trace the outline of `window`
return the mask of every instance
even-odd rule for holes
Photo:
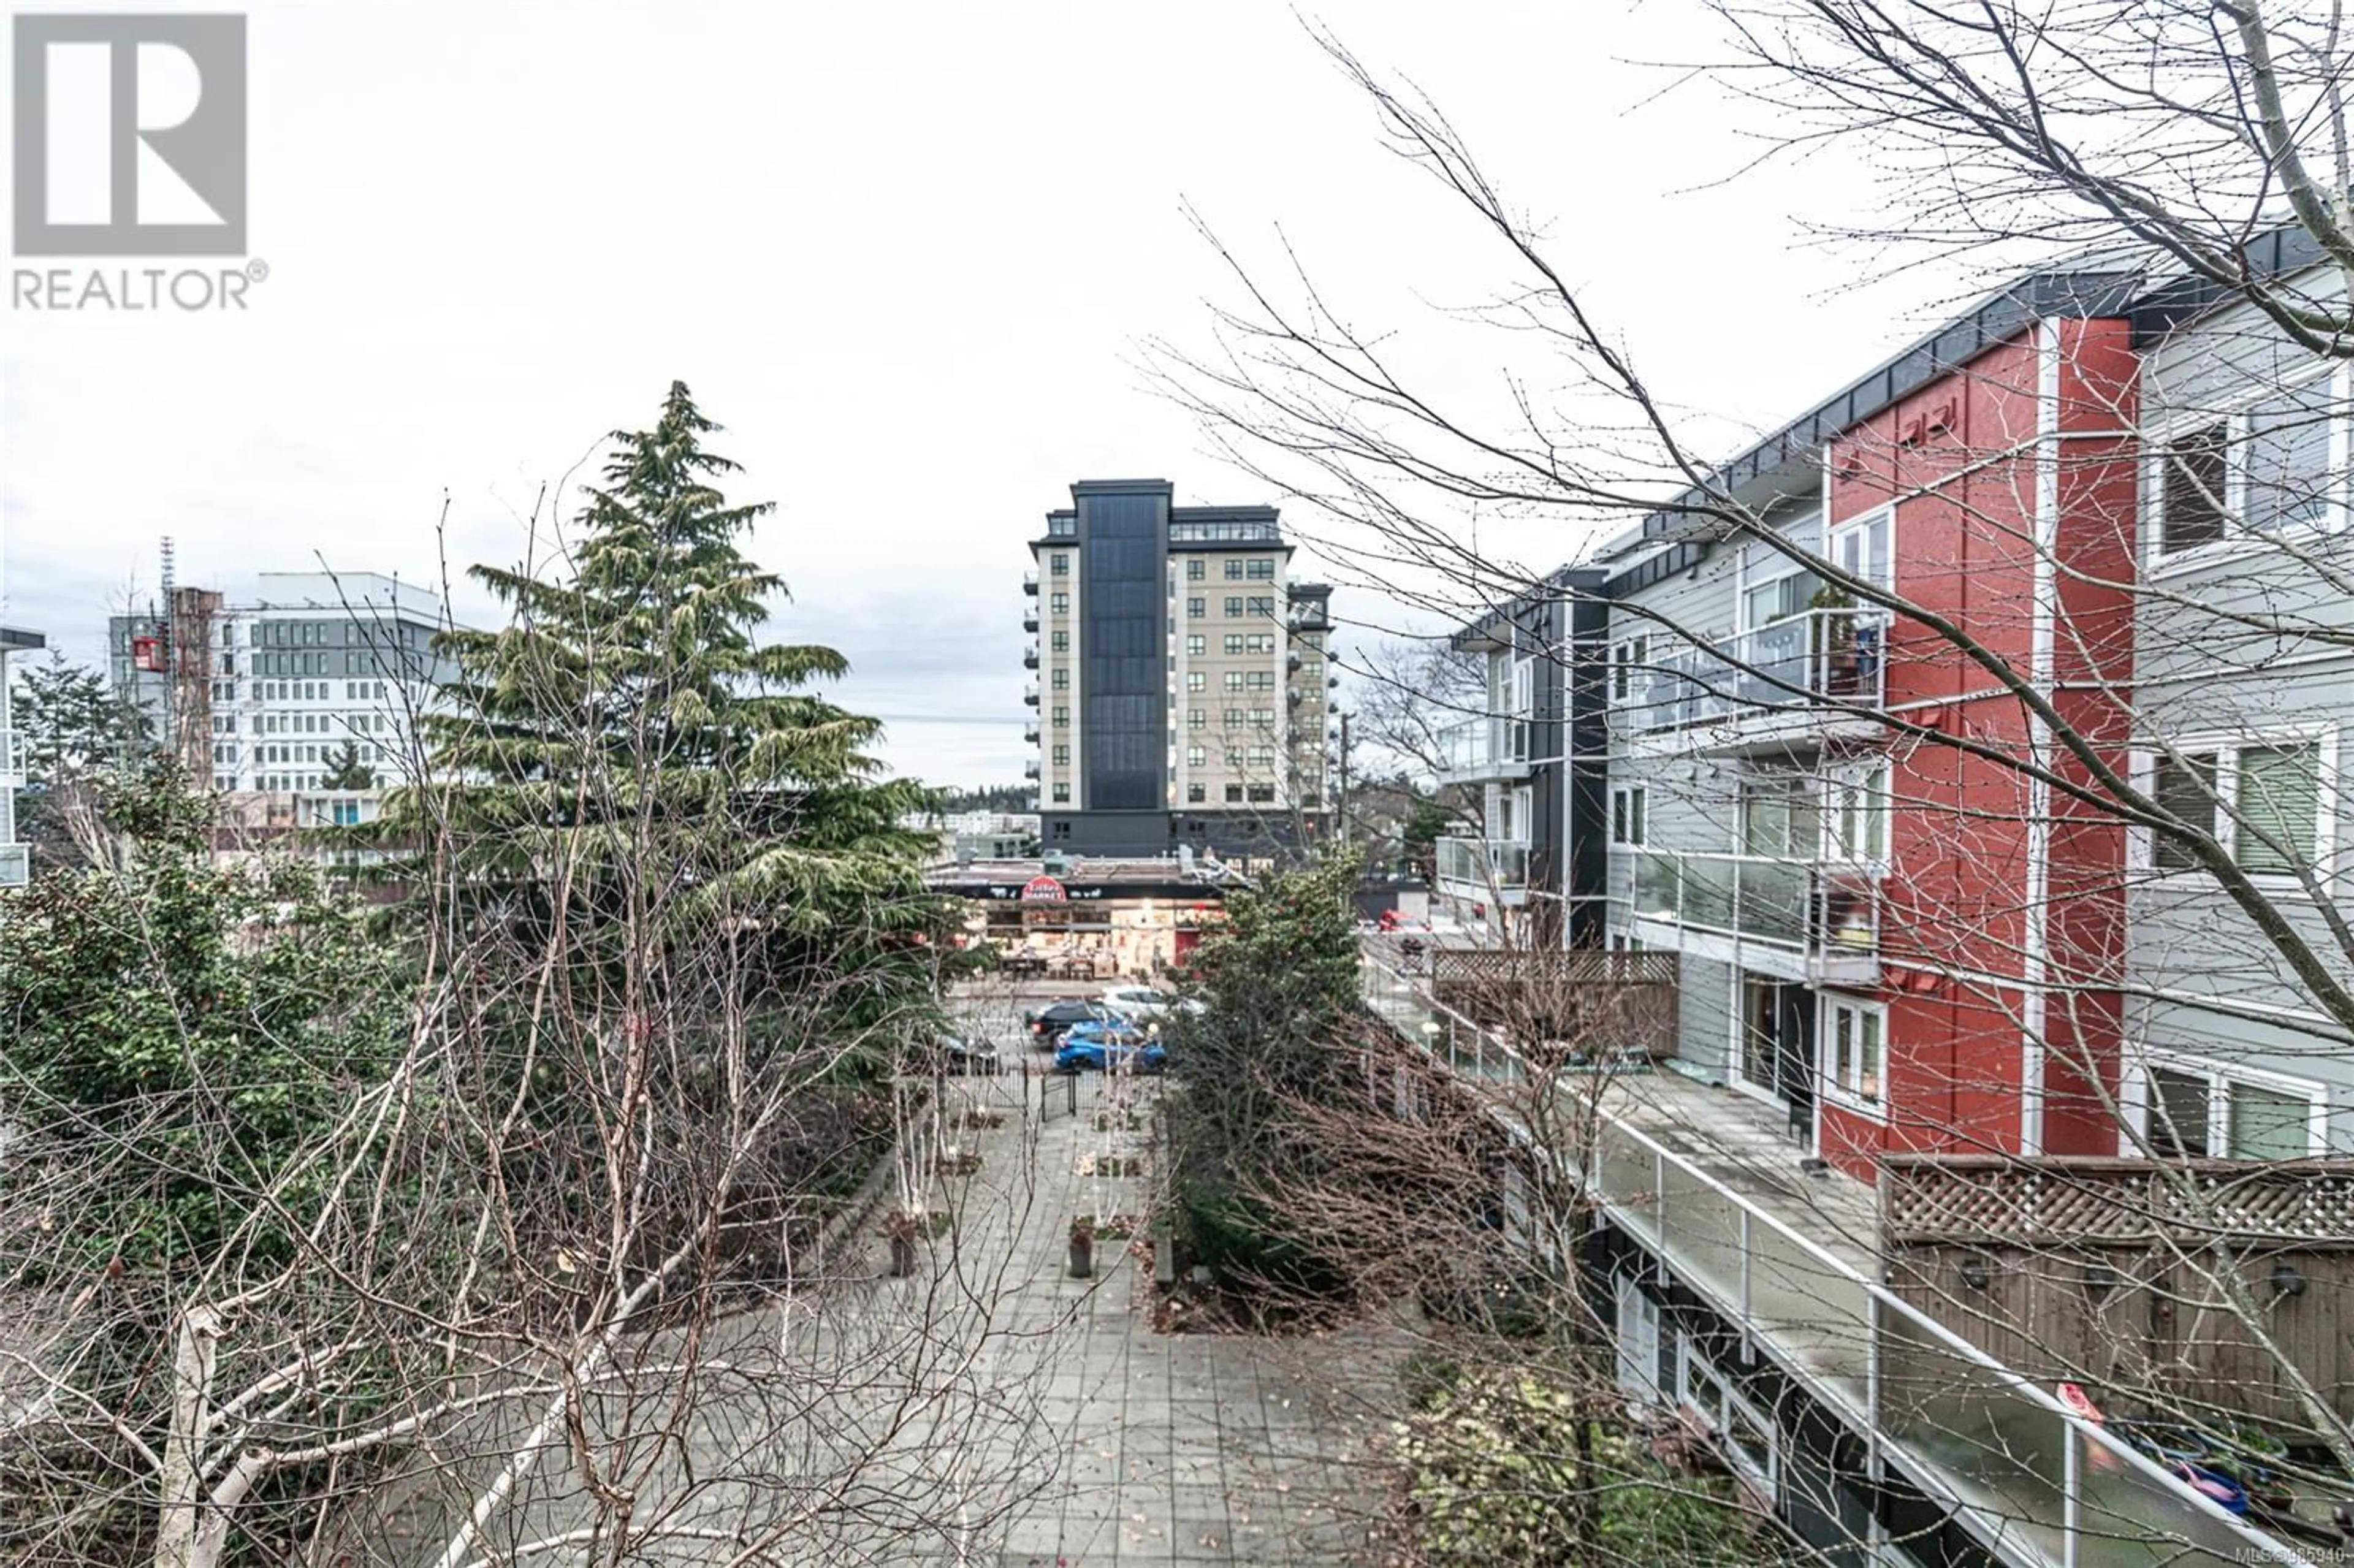
[[[1246,787],[1246,794],[1247,801],[1262,803],[1271,803],[1275,799],[1275,787],[1271,784],[1252,784]]]
[[[1069,682],[1069,671],[1066,668],[1056,668],[1051,673],[1051,688],[1057,691],[1067,690]]]
[[[1204,672],[1195,671],[1187,673],[1186,681],[1186,690],[1190,693],[1201,693],[1205,690],[1206,677]]]
[[[1187,747],[1186,756],[1186,765],[1192,768],[1201,768],[1206,767],[1206,749],[1199,745]]]
[[[1197,707],[1188,709],[1187,727],[1191,729],[1200,729],[1206,726],[1207,715],[1205,711]]]
[[[2318,848],[2320,747],[2315,742],[2248,747],[2239,752],[2235,794],[2238,817],[2233,842],[2234,859],[2251,874],[2290,874],[2315,861]]]
[[[1248,600],[1248,614],[1258,617],[1271,617],[1274,613],[1274,601],[1271,597],[1253,596]]]
[[[1228,803],[1241,803],[1243,800],[1243,785],[1231,783],[1225,786],[1224,799]]]
[[[1250,747],[1247,753],[1247,766],[1255,770],[1264,770],[1271,768],[1274,764],[1274,755],[1271,747]]]
[[[1276,639],[1274,633],[1248,634],[1246,640],[1246,652],[1272,654],[1275,651]]]
[[[1611,675],[1611,699],[1617,703],[1627,703],[1632,698],[1637,682],[1637,673],[1649,664],[1649,635],[1639,635],[1619,641],[1613,650]]]
[[[1826,1061],[1824,1069],[1825,1082],[1835,1097],[1878,1115],[1882,1111],[1884,1062],[1884,1012],[1879,1005],[1826,998],[1824,1025]]]
[[[1244,689],[1244,672],[1229,671],[1224,674],[1224,689],[1229,693],[1238,693]]]
[[[1058,551],[1051,554],[1049,559],[1049,575],[1057,577],[1066,577],[1069,574],[1069,553]]]
[[[1893,585],[1891,540],[1893,514],[1893,508],[1884,508],[1862,517],[1835,525],[1829,531],[1827,555],[1831,563],[1850,575],[1885,588]],[[1805,590],[1809,598],[1813,590],[1810,582]]]
[[[1225,613],[1226,617],[1239,619],[1244,613],[1244,599],[1240,597],[1229,597],[1225,599]]]
[[[1187,785],[1187,800],[1189,803],[1204,803],[1206,800],[1206,786],[1199,782],[1192,782]]]
[[[1248,561],[1246,568],[1246,577],[1252,580],[1271,581],[1275,575],[1275,562],[1269,558],[1255,558]]]
[[[1250,711],[1250,722],[1256,728],[1272,728],[1275,717],[1274,710],[1270,708],[1255,708]]]
[[[1052,762],[1055,767],[1067,767],[1070,759],[1070,751],[1067,744],[1056,744],[1052,748]]]
[[[2156,762],[2152,784],[2153,797],[2165,810],[2191,825],[2211,831],[2217,810],[2218,759],[2214,754],[2187,754],[2175,757],[2161,757]],[[2155,865],[2162,869],[2192,868],[2199,863],[2189,848],[2168,836],[2156,836],[2152,850]]]
[[[1702,1415],[1716,1436],[1727,1466],[1772,1494],[1777,1480],[1778,1443],[1774,1424],[1707,1361],[1689,1339],[1679,1340],[1679,1399]]]
[[[1619,845],[1638,847],[1646,843],[1647,790],[1644,786],[1620,786],[1613,789],[1611,796],[1611,842]]]
[[[1055,592],[1050,595],[1050,613],[1065,614],[1069,612],[1069,595],[1066,592]]]
[[[2296,740],[2263,745],[2185,751],[2154,760],[2150,788],[2158,805],[2193,827],[2203,828],[2228,843],[2238,864],[2253,874],[2289,875],[2322,858],[2320,797],[2323,754],[2318,741]],[[2151,863],[2158,870],[2192,869],[2198,863],[2188,846],[2154,833]]]
[[[2154,1152],[2164,1158],[2221,1158],[2269,1160],[2305,1159],[2315,1151],[2313,1095],[2285,1085],[2257,1084],[2198,1063],[2154,1065],[2147,1070],[2145,1091],[2146,1136]]]
[[[1835,841],[1825,848],[1850,862],[1880,863],[1887,860],[1891,795],[1889,768],[1883,764],[1831,781],[1829,788],[1831,809],[1829,826]]]
[[[1188,657],[1201,657],[1205,654],[1206,639],[1204,635],[1188,635],[1184,641]]]
[[[1204,581],[1205,575],[1205,563],[1199,556],[1187,558],[1185,575],[1187,580],[1193,582]]]
[[[1226,580],[1241,580],[1245,575],[1243,562],[1238,558],[1229,557],[1223,563],[1223,575]]]
[[[2218,541],[2224,535],[2228,476],[2228,427],[2219,421],[2169,440],[2161,450],[2161,475],[2158,489],[2160,554],[2172,554]]]
[[[1076,515],[1066,514],[1050,514],[1048,521],[1048,536],[1066,537],[1076,536]]]
[[[1247,673],[1246,682],[1247,689],[1254,691],[1273,691],[1275,684],[1275,677],[1272,671],[1254,671]]]
[[[1246,722],[1244,709],[1229,707],[1224,710],[1223,721],[1224,726],[1230,729],[1240,727]]]
[[[1055,706],[1052,710],[1052,728],[1065,728],[1068,726],[1069,710],[1067,706]]]
[[[1067,630],[1057,630],[1051,633],[1050,651],[1058,653],[1067,652],[1069,645],[1069,634]]]
[[[1066,803],[1070,798],[1070,788],[1067,782],[1056,782],[1052,787],[1052,800],[1057,803]],[[1069,822],[1056,822],[1054,836],[1060,838],[1069,837],[1070,826]]]
[[[2242,440],[2238,448],[2242,499],[2236,509],[2249,530],[2257,532],[2326,522],[2334,511],[2334,478],[2330,459],[2334,415],[2331,377],[2326,376],[2270,396],[2242,417]]]
[[[1206,600],[1199,596],[1187,599],[1187,614],[1190,620],[1204,618],[1206,611]]]
[[[1224,636],[1222,642],[1222,652],[1228,656],[1235,656],[1243,653],[1244,641],[1242,634],[1229,634]]]

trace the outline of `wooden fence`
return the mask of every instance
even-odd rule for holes
[[[2292,1367],[2341,1419],[2354,1420],[2354,1160],[2157,1162],[2103,1159],[1894,1156],[1881,1162],[1880,1229],[1893,1289],[1978,1347],[2041,1383],[2079,1383],[2108,1414],[2231,1425],[2252,1421],[2292,1438],[2312,1425],[2293,1388]],[[1926,1351],[1919,1376],[1936,1378]],[[1909,1369],[1896,1363],[1885,1374],[1902,1380]]]
[[[1675,952],[1437,948],[1427,952],[1429,990],[1434,1000],[1517,1041],[1550,1040],[1595,1054],[1609,1052],[1656,1057],[1673,1055],[1677,1038],[1680,965]]]

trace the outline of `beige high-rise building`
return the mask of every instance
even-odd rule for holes
[[[1175,507],[1169,481],[1082,481],[1072,485],[1073,505],[1047,514],[1045,534],[1033,540],[1024,626],[1036,636],[1023,661],[1034,675],[1025,701],[1038,711],[1031,730],[1044,849],[1098,855],[1170,854],[1182,846],[1230,857],[1312,848],[1329,830],[1334,802],[1327,759],[1331,702],[1329,586],[1289,580],[1290,556],[1275,507]]]

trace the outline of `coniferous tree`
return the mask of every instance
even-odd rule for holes
[[[867,752],[882,726],[830,703],[814,685],[847,673],[847,660],[830,647],[759,641],[770,602],[786,599],[784,582],[744,556],[742,540],[773,503],[730,503],[717,484],[737,466],[703,444],[717,429],[674,382],[652,429],[620,432],[565,558],[553,570],[477,566],[471,575],[510,608],[504,627],[445,633],[439,645],[459,671],[435,710],[422,716],[434,782],[397,795],[387,812],[387,835],[442,844],[459,919],[550,936],[596,984],[620,986],[632,1016],[659,1007],[659,963],[622,978],[611,969],[619,944],[703,938],[719,922],[741,949],[732,971],[748,992],[790,985],[797,964],[862,969],[872,983],[841,989],[869,1014],[931,992],[929,968],[907,960],[916,938],[944,929],[940,906],[922,891],[925,837],[898,824],[928,800],[919,784],[888,778]]]
[[[68,822],[77,803],[90,809],[90,782],[103,774],[134,772],[153,748],[152,726],[143,710],[111,692],[103,674],[52,651],[47,662],[27,667],[16,676],[10,715],[27,782],[17,801],[18,832],[40,866],[49,868],[79,860]]]
[[[362,761],[356,742],[347,738],[330,758],[321,779],[321,788],[329,790],[367,790],[376,788],[375,770]]]

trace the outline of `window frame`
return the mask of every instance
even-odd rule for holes
[[[2157,1071],[2200,1079],[2208,1095],[2207,1155],[2189,1157],[2226,1160],[2251,1158],[2211,1151],[2229,1148],[2231,1085],[2239,1083],[2262,1091],[2303,1099],[2307,1107],[2306,1159],[2322,1157],[2327,1153],[2330,1100],[2327,1086],[2320,1081],[2236,1062],[2228,1063],[2159,1047],[2145,1047],[2131,1059],[2127,1115],[2132,1118],[2132,1135],[2120,1131],[2121,1155],[2136,1157],[2155,1144],[2152,1097]]]
[[[1614,848],[1641,849],[1648,847],[1648,787],[1644,784],[1620,784],[1610,787],[1607,842]]]
[[[2349,406],[2354,377],[2342,362],[2299,367],[2299,374],[2254,387],[2213,408],[2175,412],[2139,431],[2141,456],[2137,479],[2143,565],[2153,574],[2194,571],[2263,546],[2268,539],[2298,538],[2344,532],[2354,511],[2354,498],[2349,494],[2349,427],[2354,416]],[[2330,478],[2322,520],[2274,528],[2253,528],[2245,523],[2250,472],[2245,454],[2252,437],[2253,413],[2269,399],[2298,392],[2326,380],[2333,412],[2324,468]],[[2225,488],[2220,536],[2170,551],[2164,546],[2166,459],[2173,445],[2217,423],[2224,427]]]
[[[1889,1120],[1891,1043],[1888,1003],[1838,992],[1825,991],[1819,994],[1817,1082],[1823,1099],[1852,1114],[1883,1125]],[[1871,1023],[1877,1052],[1876,1094],[1869,1097],[1861,1090],[1864,1023]],[[1843,1074],[1837,1060],[1838,1014],[1848,1013],[1857,1020],[1850,1070]]]
[[[2309,865],[2317,879],[2335,876],[2342,855],[2336,809],[2340,785],[2337,726],[2326,722],[2261,726],[2243,734],[2194,733],[2169,739],[2170,749],[2179,758],[2214,758],[2215,815],[2209,831],[2237,862],[2239,791],[2243,752],[2312,746],[2315,749],[2316,822]],[[2159,864],[2156,830],[2137,823],[2128,829],[2127,863],[2129,873],[2150,879],[2207,876],[2203,866]],[[2154,797],[2163,752],[2143,746],[2130,755],[2130,776],[2137,790]],[[2261,888],[2302,891],[2295,873],[2242,869]]]

